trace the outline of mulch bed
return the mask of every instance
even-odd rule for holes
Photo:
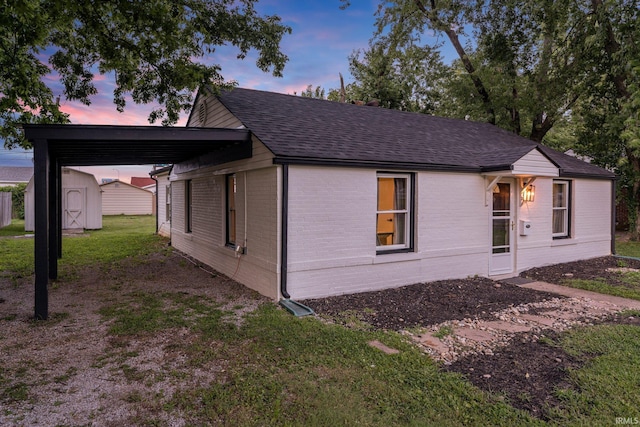
[[[306,300],[301,302],[310,307],[319,315],[340,318],[343,313],[348,312],[377,329],[384,329],[397,331],[417,326],[435,325],[448,320],[471,318],[494,319],[493,313],[509,307],[558,297],[557,295],[528,289],[504,283],[498,284],[492,280],[478,277],[459,280],[449,280],[425,283],[378,291]]]
[[[494,319],[492,313],[516,305],[541,301],[560,296],[501,283],[497,287],[495,282],[485,278],[470,278],[459,280],[450,280],[414,285],[374,292],[302,301],[320,315],[331,318],[338,323],[349,323],[348,319],[353,316],[377,329],[397,331],[413,327],[434,325],[449,320],[469,318]],[[508,346],[494,352],[494,356],[474,355],[460,359],[448,366],[443,366],[444,370],[461,373],[478,388],[503,396],[511,406],[528,411],[534,416],[544,419],[547,408],[562,405],[553,392],[558,388],[569,388],[568,371],[582,366],[587,361],[574,358],[552,343],[560,337],[555,331],[547,330],[543,341],[534,340],[527,333],[517,335]],[[532,269],[522,273],[522,277],[559,284],[568,279],[603,279],[612,284],[622,285],[616,272],[607,272],[607,268],[626,267],[640,269],[640,261],[603,257],[590,260],[555,265]],[[640,317],[625,317],[617,315],[610,318],[604,322],[630,324],[640,326]]]

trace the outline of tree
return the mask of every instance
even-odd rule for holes
[[[591,157],[596,164],[610,168],[622,176],[621,183],[627,183],[635,216],[640,217],[640,196],[639,77],[640,1],[634,0],[394,0],[381,2],[369,53],[379,59],[383,53],[376,45],[378,41],[404,54],[418,46],[424,47],[432,40],[444,40],[456,51],[457,59],[450,66],[448,77],[444,80],[436,114],[486,121],[531,139],[564,149],[573,148],[576,153]],[[430,42],[437,51],[443,42]],[[416,70],[416,73],[430,74],[429,70]],[[640,236],[640,224],[636,224],[636,234]]]
[[[321,86],[317,86],[314,90],[313,85],[309,84],[304,91],[300,93],[300,96],[305,97],[320,99],[325,99],[325,91]]]
[[[68,100],[77,100],[88,106],[97,91],[94,81],[95,73],[113,75],[115,82],[113,92],[114,102],[118,111],[125,110],[127,95],[136,103],[154,103],[158,105],[150,114],[149,121],[170,125],[176,123],[181,112],[190,109],[195,89],[205,83],[217,88],[225,84],[220,66],[205,64],[203,58],[214,53],[217,46],[231,44],[238,48],[237,58],[244,59],[252,48],[258,52],[256,66],[279,77],[288,58],[278,48],[283,35],[292,32],[290,28],[281,24],[279,16],[259,16],[254,7],[256,0],[157,0],[152,2],[111,0],[97,1],[51,0],[5,0],[0,7],[0,137],[5,139],[5,146],[9,148],[17,145],[28,146],[18,129],[20,123],[68,123],[68,116],[60,111],[59,101],[46,81],[53,71],[64,85],[63,94]]]
[[[441,96],[441,86],[447,70],[438,52],[430,46],[407,45],[404,49],[399,50],[394,47],[399,43],[382,36],[370,45],[369,50],[355,52],[349,57],[350,71],[355,80],[350,90],[355,99],[364,101],[377,100],[382,107],[407,111],[431,113],[437,109]]]

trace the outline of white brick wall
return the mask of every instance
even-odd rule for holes
[[[300,299],[373,290],[422,282],[476,275],[488,276],[490,251],[490,206],[485,206],[486,180],[478,174],[422,172],[416,174],[416,215],[415,252],[375,255],[376,170],[304,166],[290,166],[288,268],[288,290],[292,297]],[[610,209],[610,181],[574,180],[574,235],[570,240],[553,240],[551,236],[551,203],[552,177],[536,179],[536,201],[520,206],[517,198],[515,220],[526,219],[532,221],[533,229],[529,236],[520,236],[516,226],[516,271],[534,266],[607,255],[609,251]],[[515,197],[519,197],[519,183],[514,179]]]
[[[609,255],[611,251],[611,181],[600,180],[578,179],[571,180],[572,190],[572,211],[571,238],[554,240],[551,235],[552,225],[551,217],[552,205],[552,178],[545,179],[539,178],[535,182],[536,189],[535,202],[524,205],[520,211],[521,216],[531,218],[532,226],[532,236],[518,236],[517,269],[521,271],[534,267]],[[527,212],[526,205],[531,205]]]
[[[485,206],[486,179],[478,174],[426,172],[416,173],[415,252],[377,255],[375,246],[377,170],[369,169],[291,165],[289,169],[288,290],[293,298],[299,299],[380,289],[437,280],[489,274],[490,240],[490,206]],[[183,175],[173,182],[173,208],[172,241],[174,246],[257,291],[273,298],[279,297],[280,196],[278,191],[281,174],[280,166],[237,172],[238,241],[245,242],[245,221],[247,254],[239,258],[225,244],[224,194],[225,174],[231,171],[226,164],[224,168],[209,168]],[[573,180],[573,231],[571,239],[555,240],[551,238],[551,204],[552,178],[539,177],[536,181],[535,201],[521,206],[516,202],[516,220],[529,219],[533,226],[530,236],[519,236],[516,229],[516,271],[536,266],[609,254],[610,206],[610,181]],[[184,179],[193,179],[194,197],[193,233],[184,234]],[[520,183],[514,181],[516,198]]]

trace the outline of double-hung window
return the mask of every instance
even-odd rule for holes
[[[413,178],[411,174],[377,173],[377,202],[376,247],[378,252],[388,251],[405,250],[411,249],[412,243],[412,193]]]
[[[191,180],[186,180],[185,183],[185,230],[188,234],[192,232],[193,220],[193,211],[192,207],[193,195],[193,186]]]
[[[170,221],[171,219],[171,185],[167,185],[165,188],[165,221]]]
[[[552,230],[552,234],[553,238],[565,238],[570,237],[570,181],[553,180],[553,197]]]
[[[226,244],[234,247],[237,242],[236,237],[236,197],[237,189],[236,174],[226,175]]]

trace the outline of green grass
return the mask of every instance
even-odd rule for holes
[[[616,253],[619,255],[633,257],[640,258],[640,242],[624,241],[626,242],[618,241],[616,243]]]
[[[574,329],[564,334],[561,344],[562,348],[574,355],[587,361],[586,365],[569,373],[573,387],[569,390],[559,390],[558,394],[563,402],[563,408],[556,408],[553,412],[553,422],[564,425],[615,425],[617,417],[632,418],[640,418],[640,372],[637,368],[640,364],[640,327],[625,325],[601,325],[593,327]]]
[[[632,299],[640,300],[640,273],[636,272],[629,272],[627,273],[621,273],[621,279],[625,282],[625,286],[618,286],[612,285],[606,282],[605,279],[588,280],[582,279],[568,279],[563,281],[562,284],[570,287],[587,290],[600,293]]]
[[[114,323],[110,332],[121,339],[141,339],[176,327],[189,329],[195,338],[179,343],[174,341],[172,348],[185,357],[185,366],[171,369],[168,375],[183,382],[171,398],[163,399],[142,395],[135,397],[158,411],[180,414],[189,425],[280,425],[303,426],[364,425],[371,426],[406,425],[541,425],[545,423],[509,406],[502,398],[498,389],[495,394],[480,391],[458,375],[444,372],[438,365],[400,335],[324,323],[314,318],[296,318],[272,304],[266,304],[247,317],[241,328],[227,323],[223,314],[211,301],[188,298],[181,294],[167,293],[155,297],[141,293],[130,295],[131,303],[101,312]],[[624,325],[601,325],[566,331],[556,345],[585,362],[583,367],[570,372],[571,387],[555,391],[563,405],[549,410],[549,423],[559,425],[613,425],[616,417],[639,417],[640,386],[640,327]],[[190,368],[218,367],[219,377],[211,382],[193,386]],[[399,354],[387,355],[367,344],[375,339],[400,350]],[[125,377],[135,380],[143,375],[139,372],[130,373],[123,358],[118,360]],[[140,423],[151,421],[141,417]]]
[[[283,425],[306,426],[364,425],[371,426],[406,425],[540,425],[539,421],[474,387],[455,374],[445,373],[428,357],[398,334],[366,331],[328,324],[313,318],[295,318],[273,304],[265,304],[247,318],[241,328],[226,322],[224,314],[211,302],[191,300],[179,294],[167,293],[158,298],[140,294],[130,296],[130,304],[103,310],[102,314],[112,321],[111,333],[121,339],[141,339],[176,327],[189,328],[196,338],[172,346],[186,358],[185,365],[188,369],[223,366],[219,380],[193,386],[189,371],[171,371],[171,377],[184,379],[183,384],[166,402],[156,401],[157,409],[185,416],[187,425]],[[395,355],[387,355],[367,344],[374,338],[402,351]],[[144,400],[153,398],[138,396]]]
[[[296,318],[272,303],[264,303],[237,327],[215,301],[178,292],[156,292],[146,290],[123,294],[121,303],[106,302],[99,312],[108,323],[111,346],[95,360],[95,367],[109,366],[128,381],[144,385],[124,397],[127,403],[141,408],[136,414],[135,425],[162,425],[163,414],[185,417],[186,425],[285,425],[289,426],[490,425],[543,425],[547,424],[507,405],[497,389],[495,394],[481,391],[456,374],[448,373],[399,333],[375,331],[365,325],[349,328],[311,318]],[[586,362],[583,367],[570,372],[571,387],[556,390],[563,406],[551,409],[549,423],[556,425],[614,425],[617,417],[639,417],[640,387],[640,328],[636,326],[601,325],[565,331],[557,345]],[[64,238],[62,268],[70,270],[83,265],[108,264],[122,259],[162,250],[166,241],[153,235],[153,217],[104,217],[104,230],[89,232],[89,237]],[[165,333],[172,338],[175,331],[182,331],[161,347],[168,354],[164,369],[149,371],[135,367],[130,359],[141,356],[128,345]],[[18,372],[0,371],[0,402],[29,402],[37,368],[26,367]],[[32,240],[18,239],[17,252],[10,252],[4,238],[0,243],[0,270],[7,271],[7,265],[20,271],[20,250],[33,253]],[[79,373],[75,367],[51,376],[55,383],[64,384]],[[401,351],[390,356],[367,344],[373,339]],[[154,391],[154,384],[171,378],[172,395]],[[215,373],[213,381],[205,382],[196,370]],[[47,328],[50,322],[37,323],[37,328]],[[172,358],[170,354],[179,354],[181,363]],[[640,281],[640,277],[629,277],[629,282]],[[59,320],[64,322],[69,314],[63,314]]]
[[[86,231],[87,236],[63,236],[62,249],[62,258],[59,262],[61,275],[70,274],[76,268],[88,265],[105,264],[131,257],[143,255],[158,251],[166,243],[164,239],[154,234],[155,230],[155,216],[103,216],[103,229]],[[34,240],[30,238],[21,239],[0,239],[0,274],[14,278],[28,277],[34,273]]]
[[[24,226],[25,220],[13,219],[11,224],[7,226],[0,229],[0,237],[21,236],[28,233],[24,231]]]

